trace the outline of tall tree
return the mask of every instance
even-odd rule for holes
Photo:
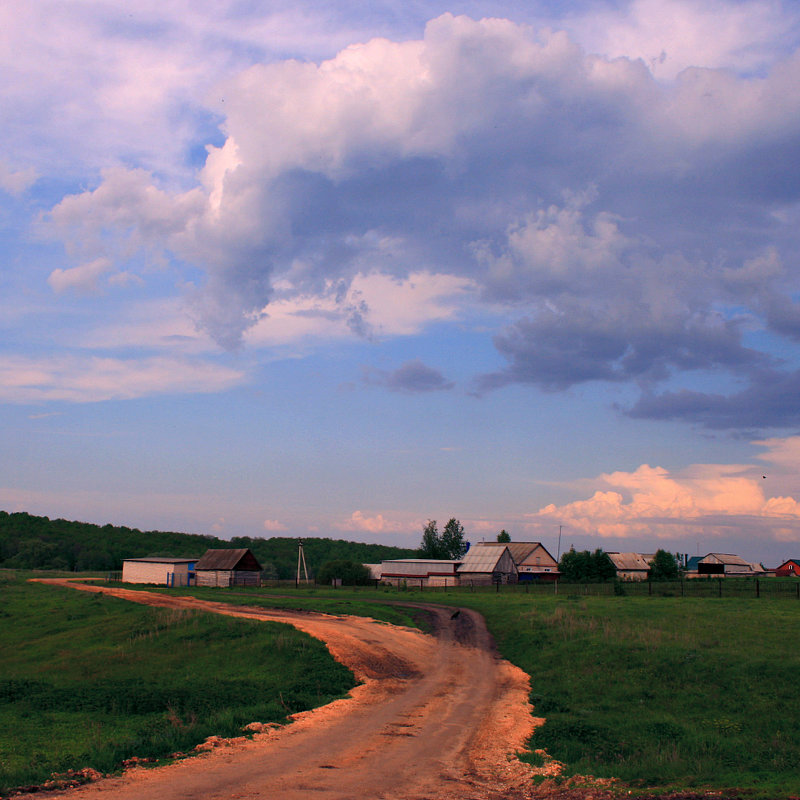
[[[455,560],[462,558],[469,546],[464,537],[464,529],[459,520],[451,518],[446,525],[442,533],[441,540],[442,551],[445,553],[444,558]]]
[[[497,536],[497,543],[511,543],[511,537],[509,533],[503,528]]]
[[[437,524],[436,520],[428,520],[423,529],[422,541],[419,550],[419,554],[421,558],[441,559],[445,557],[443,554],[441,538],[438,532]]]
[[[650,570],[649,576],[654,580],[676,580],[679,576],[679,569],[677,561],[674,555],[667,551],[659,548],[654,555],[653,559],[649,562]]]

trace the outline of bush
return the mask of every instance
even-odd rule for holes
[[[342,585],[368,585],[372,582],[369,570],[363,564],[349,560],[340,559],[326,562],[320,567],[316,577],[316,582],[325,585],[331,584],[334,578],[342,579]]]

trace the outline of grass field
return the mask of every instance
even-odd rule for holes
[[[800,705],[800,605],[792,600],[593,596],[455,591],[441,592],[307,589],[298,591],[295,599],[274,598],[257,591],[204,590],[219,600],[273,604],[376,616],[397,613],[371,604],[375,600],[427,601],[469,606],[483,613],[503,655],[531,675],[535,712],[548,720],[531,742],[567,764],[567,774],[615,777],[636,789],[671,790],[738,789],[757,796],[780,798],[800,795],[800,719],[795,711]]]
[[[324,704],[355,685],[350,671],[333,661],[322,643],[284,624],[231,619],[207,614],[150,608],[107,597],[33,584],[7,574],[0,576],[0,795],[8,787],[39,783],[58,772],[89,766],[104,772],[115,770],[127,757],[160,757],[189,749],[210,735],[241,735],[241,726],[252,721],[284,721],[287,714]]]
[[[491,591],[416,591],[304,588],[297,591],[284,587],[278,596],[263,590],[182,590],[220,601],[360,614],[407,626],[420,621],[416,612],[376,601],[438,602],[472,607],[483,613],[503,655],[531,675],[535,712],[548,720],[531,742],[567,764],[567,774],[620,778],[627,789],[661,791],[736,789],[750,796],[775,798],[800,797],[800,723],[794,710],[800,706],[800,603],[790,599],[601,596]],[[146,754],[186,748],[174,736],[198,741],[211,733],[231,732],[250,719],[279,719],[287,713],[282,704],[317,704],[351,686],[349,673],[332,666],[322,646],[284,626],[153,610],[108,598],[16,583],[4,585],[0,642],[0,675],[11,678],[0,706],[0,761],[21,766],[20,754],[36,755],[38,774],[76,765],[75,754],[95,754],[103,771],[123,757],[120,750],[101,750],[105,742],[126,742],[129,754]],[[211,702],[189,710],[189,697],[248,697],[256,684],[263,689],[259,702],[230,719]],[[235,660],[226,657],[232,645],[254,656]],[[81,709],[64,709],[63,702],[74,694]],[[151,705],[125,705],[140,696]]]

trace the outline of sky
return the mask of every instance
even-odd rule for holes
[[[0,7],[0,508],[105,524],[230,536],[323,536],[417,547],[426,519],[460,518],[469,541],[493,540],[501,529],[552,550],[731,552],[772,567],[800,551],[800,6],[788,0],[614,0],[503,2],[169,0],[40,0]]]

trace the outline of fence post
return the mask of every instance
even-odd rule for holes
[[[648,596],[652,596],[652,581],[648,581]]]
[[[681,597],[684,597],[685,595],[684,579],[682,575],[680,580],[681,586]]]
[[[721,599],[722,595],[722,578],[718,578],[718,595]]]
[[[760,598],[760,583],[758,578],[756,578],[756,598]]]

